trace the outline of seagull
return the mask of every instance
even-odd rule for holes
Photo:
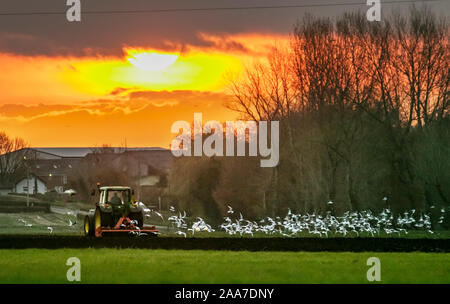
[[[383,197],[382,201],[383,199],[383,201],[387,201],[387,197]]]
[[[162,215],[156,211],[154,211],[158,217],[159,216],[164,222],[164,219]]]
[[[70,189],[65,191],[64,190],[64,194],[67,194],[71,196],[77,193],[76,192],[76,191],[72,189]]]
[[[417,221],[414,217],[416,210],[412,209],[394,217],[394,213],[389,208],[385,208],[378,214],[374,214],[371,210],[366,211],[354,212],[347,211],[342,216],[334,216],[328,211],[325,216],[315,212],[312,214],[294,214],[290,209],[284,219],[278,216],[273,219],[269,217],[253,222],[245,219],[241,212],[238,218],[233,221],[227,216],[223,218],[224,222],[218,227],[229,235],[248,235],[252,236],[255,232],[270,235],[278,234],[285,237],[295,237],[299,232],[305,231],[320,237],[327,237],[331,234],[339,234],[345,236],[351,233],[357,236],[368,234],[372,236],[379,235],[382,231],[389,235],[396,234],[408,234],[408,230],[412,228],[419,228],[431,234],[435,233],[431,229],[431,219],[430,215],[420,212]],[[214,231],[200,217],[198,221],[193,223],[191,227],[187,231],[194,233],[198,231]],[[444,213],[438,219],[438,223],[442,223],[444,219]],[[443,209],[440,211],[444,212],[447,210]],[[229,211],[233,210],[228,206]]]
[[[53,233],[53,228],[49,226],[49,227],[46,228],[51,232],[49,233]]]
[[[233,214],[234,212],[232,208],[233,207],[228,206],[227,205],[228,209],[227,213],[229,214]]]
[[[128,233],[133,235],[140,236],[144,236],[148,234],[140,231],[131,231]]]
[[[181,231],[177,231],[176,234],[179,235],[183,235],[186,239],[186,233]]]
[[[32,224],[26,224],[27,227],[32,227]]]
[[[326,204],[331,205],[334,203],[331,201],[330,201]]]
[[[171,212],[175,212],[175,208],[172,206],[170,206],[169,209]]]

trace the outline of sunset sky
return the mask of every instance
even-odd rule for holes
[[[334,17],[346,11],[358,9],[366,10],[365,1],[361,0],[362,6],[348,6],[254,10],[229,10],[134,14],[82,14],[82,22],[68,23],[64,14],[40,15],[0,16],[0,130],[12,136],[23,137],[31,146],[65,147],[110,145],[145,146],[156,146],[168,148],[174,135],[170,133],[171,124],[177,120],[192,121],[194,112],[203,112],[203,120],[235,120],[236,114],[226,109],[222,104],[230,98],[226,92],[228,80],[238,76],[244,67],[264,58],[274,45],[287,43],[290,32],[298,19],[308,12],[318,15]],[[128,10],[283,5],[318,3],[342,3],[350,1],[254,1],[212,0],[204,1],[182,0],[173,1],[113,0],[82,0],[82,11]],[[67,8],[64,0],[25,1],[21,0],[1,0],[0,12],[64,12]],[[448,6],[449,1],[433,4],[438,11]]]

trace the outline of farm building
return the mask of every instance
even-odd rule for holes
[[[28,178],[26,177],[22,179],[21,179],[16,183],[14,187],[13,192],[19,194],[37,194],[35,193],[41,194],[45,194],[47,191],[47,186],[44,180],[32,174]]]
[[[0,183],[0,193],[44,193],[51,191],[62,193],[70,188],[70,180],[76,178],[86,168],[109,168],[119,172],[126,172],[136,183],[139,192],[154,188],[158,183],[162,175],[167,174],[170,168],[173,157],[170,150],[159,148],[116,148],[112,147],[100,148],[26,148],[12,152],[7,155],[0,156],[6,158],[21,162],[22,171],[14,177],[13,181],[4,184]],[[26,177],[29,173],[28,183]]]

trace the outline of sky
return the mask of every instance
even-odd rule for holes
[[[116,146],[142,147],[157,146],[167,148],[175,135],[170,132],[172,123],[178,120],[192,121],[195,112],[202,112],[204,120],[237,120],[238,116],[223,105],[232,98],[228,93],[229,82],[237,78],[247,66],[264,59],[274,46],[289,43],[289,36],[298,19],[306,13],[334,18],[345,12],[356,10],[366,10],[365,0],[303,0],[293,1],[245,0],[176,0],[156,1],[134,0],[81,0],[82,6],[81,22],[68,22],[64,13],[67,9],[66,0],[1,0],[0,6],[0,130],[11,136],[24,138],[31,146],[64,147],[99,146],[105,144]],[[135,11],[197,8],[335,4],[349,3],[361,3],[361,5],[329,5],[320,7],[194,11],[112,14],[83,14],[83,12],[130,10]],[[431,2],[430,8],[439,13],[450,11],[450,0]],[[5,15],[1,13],[27,13],[32,12],[62,12],[62,14],[30,15]],[[394,6],[382,2],[382,13],[388,13]],[[394,7],[403,11],[409,4],[401,4]]]

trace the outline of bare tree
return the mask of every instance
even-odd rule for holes
[[[418,164],[431,154],[417,147],[416,141],[417,131],[428,132],[426,126],[443,123],[448,115],[449,51],[448,26],[444,20],[438,20],[426,9],[418,10],[413,7],[409,18],[394,16],[378,23],[368,22],[363,14],[346,14],[335,22],[325,18],[317,18],[307,15],[295,28],[290,48],[281,50],[276,49],[266,62],[247,69],[243,79],[234,82],[231,87],[235,98],[229,107],[249,119],[279,119],[282,133],[280,166],[274,169],[278,190],[290,182],[292,188],[284,194],[283,199],[294,201],[294,209],[302,206],[306,210],[311,210],[311,200],[314,210],[323,209],[326,200],[345,202],[354,210],[360,210],[365,201],[382,194],[393,194],[392,199],[400,201],[405,197],[412,207],[419,206],[423,200],[421,186],[417,176],[421,175]],[[428,174],[446,202],[444,187],[446,174],[439,173],[440,179],[434,174]],[[444,168],[444,158],[435,156],[435,167]],[[443,144],[447,133],[438,131]],[[439,151],[448,151],[445,146],[439,145]],[[435,135],[439,127],[428,130]]]
[[[450,67],[449,27],[445,20],[438,20],[426,9],[417,10],[413,6],[409,17],[393,16],[380,22],[369,22],[362,13],[347,14],[335,21],[306,15],[295,28],[289,45],[275,47],[267,59],[248,67],[240,78],[231,82],[230,89],[234,99],[226,105],[248,120],[280,120],[280,161],[278,166],[262,173],[250,164],[242,164],[246,159],[219,161],[179,159],[172,173],[172,181],[177,179],[179,194],[186,197],[188,193],[200,193],[200,187],[209,186],[208,201],[213,201],[215,207],[223,212],[223,204],[234,199],[241,208],[253,214],[261,214],[260,196],[264,206],[277,213],[288,208],[298,211],[309,212],[357,210],[386,207],[386,199],[395,210],[406,208],[423,208],[436,202],[448,204],[450,197],[449,153],[450,149],[449,126],[449,99],[448,90]],[[220,183],[198,185],[183,177],[187,174],[201,176],[204,172],[213,173]]]
[[[14,138],[10,138],[6,133],[0,131],[0,183],[7,185],[13,182],[24,168],[28,156],[30,162],[31,155],[26,149],[28,146],[24,140],[18,137]]]

